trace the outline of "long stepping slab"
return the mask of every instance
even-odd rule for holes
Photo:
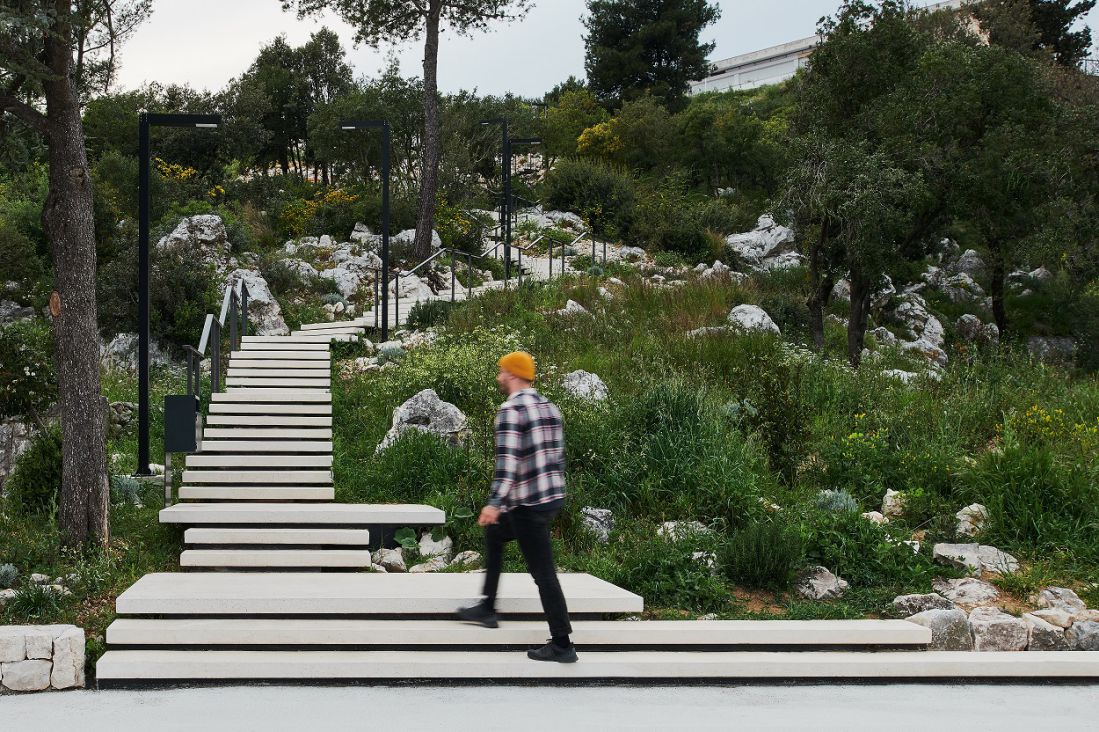
[[[272,545],[319,546],[368,546],[370,539],[370,532],[365,529],[304,529],[270,528],[191,528],[184,531],[184,542],[189,545]]]
[[[275,454],[203,454],[187,455],[186,468],[253,468],[257,469],[281,467],[294,468],[331,468],[333,459],[331,454],[319,455]]]
[[[372,327],[374,322],[372,317],[368,318],[363,317],[352,320],[344,321],[336,321],[321,323],[302,324],[301,331],[327,330],[333,327],[360,327],[358,328]]]
[[[445,512],[430,506],[409,504],[273,504],[227,503],[202,504],[198,503],[180,503],[161,510],[158,517],[161,523],[197,526],[228,525],[296,526],[360,526],[383,525],[422,526],[439,525],[445,523]]]
[[[243,347],[246,351],[258,345],[288,345],[296,347],[307,344],[318,345],[324,345],[331,340],[348,341],[358,340],[358,335],[350,335],[316,336],[299,335],[287,336],[244,336]]]
[[[262,574],[208,573],[162,574],[147,574],[118,597],[116,607],[119,614],[196,615],[448,615],[481,596],[483,576],[475,573],[407,574],[385,574],[365,573],[346,575],[266,573]],[[588,574],[562,574],[559,579],[572,614],[640,612],[643,608],[643,598]],[[538,590],[529,574],[504,574],[501,579],[497,607],[504,614],[542,614]]]
[[[1099,652],[921,652],[899,651],[867,653],[833,652],[585,652],[578,664],[533,663],[522,653],[451,651],[183,651],[136,650],[107,652],[96,664],[99,682],[138,680],[184,681],[189,680],[220,680],[257,681],[338,679],[382,682],[394,680],[516,682],[531,681],[568,683],[593,679],[608,681],[696,679],[722,680],[765,679],[1099,679]]]
[[[330,429],[332,424],[332,417],[328,415],[282,415],[260,414],[211,414],[206,417],[205,424],[209,426],[221,427],[270,428],[321,428]]]
[[[229,372],[239,375],[249,375],[253,372],[259,375],[275,372],[330,374],[331,370],[330,363],[323,361],[295,360],[287,359],[251,359],[242,355],[230,361]]]
[[[179,500],[219,501],[332,501],[336,498],[334,488],[329,485],[305,486],[252,486],[230,485],[226,486],[208,485],[182,485],[179,490]]]
[[[315,378],[305,378],[288,376],[282,377],[243,377],[229,375],[226,380],[226,386],[230,392],[238,391],[242,388],[284,389],[291,388],[318,389],[327,389],[331,386],[330,376]]]
[[[266,403],[262,402],[254,403],[228,403],[224,402],[211,404],[209,410],[210,415],[220,415],[243,414],[272,417],[277,416],[330,416],[332,412],[332,407],[330,403],[284,404]],[[250,394],[256,394],[253,390]]]
[[[230,364],[242,361],[282,361],[303,362],[307,361],[313,364],[331,364],[331,355],[328,349],[306,350],[255,349],[246,351],[232,351]]]
[[[184,568],[245,568],[268,569],[306,568],[367,568],[371,566],[371,554],[369,550],[307,550],[285,549],[187,549],[180,554],[180,566]]]
[[[273,366],[267,367],[252,365],[253,362],[242,362],[250,365],[230,365],[228,372],[228,378],[270,378],[274,377],[289,378],[301,378],[314,379],[331,377],[331,370],[327,368],[310,368],[302,366]],[[283,362],[273,361],[272,364],[285,363],[308,363],[306,362]]]
[[[209,442],[231,444],[240,441],[248,441],[261,440],[274,444],[287,440],[299,441],[332,440],[332,428],[320,428],[236,427],[208,427],[204,429],[203,450]]]
[[[519,647],[536,645],[545,642],[546,627],[543,621],[503,621],[495,631],[449,620],[426,620],[227,618],[178,619],[119,618],[107,630],[108,644],[170,646],[310,646],[406,648],[417,647]],[[786,647],[823,648],[842,646],[924,646],[931,641],[931,629],[901,620],[799,621],[577,621],[573,623],[572,641],[582,647],[615,647],[623,650],[666,647]]]
[[[251,440],[221,440],[203,439],[201,447],[203,453],[216,453],[220,452],[239,453],[331,453],[333,446],[331,441],[310,440],[306,441],[272,440],[255,441]]]
[[[275,471],[253,470],[198,470],[188,469],[183,471],[183,484],[228,484],[232,485],[309,484],[332,484],[332,472],[328,470],[291,470]]]
[[[331,394],[309,390],[300,390],[296,389],[282,390],[266,390],[227,392],[219,392],[211,395],[211,407],[221,404],[238,403],[256,403],[271,404],[278,406],[285,404],[312,403],[331,403]]]

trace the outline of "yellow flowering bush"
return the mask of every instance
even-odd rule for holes
[[[339,234],[345,228],[349,232],[354,223],[355,212],[353,208],[359,201],[361,197],[339,188],[331,188],[315,194],[312,198],[296,201],[286,206],[282,214],[282,222],[287,231],[296,236],[302,236],[314,229],[319,234],[328,233]]]
[[[1099,446],[1099,417],[1081,422],[1069,418],[1063,409],[1058,408],[1048,409],[1035,403],[1021,414],[1014,412],[1007,415],[1003,426],[998,430],[1002,432],[1009,430],[1022,442],[1026,442],[1059,446],[1073,445],[1089,450]]]

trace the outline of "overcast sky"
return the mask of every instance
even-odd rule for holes
[[[281,11],[280,0],[154,0],[154,13],[122,50],[121,87],[134,88],[148,82],[177,83],[216,90],[249,67],[260,47],[281,33],[295,46],[307,41],[310,34],[325,25],[338,32],[348,50],[348,59],[358,75],[376,75],[389,51],[397,52],[403,75],[422,75],[422,43],[411,42],[378,50],[353,46],[351,29],[334,17],[298,20],[295,14]],[[539,96],[570,75],[583,76],[583,26],[584,0],[535,0],[534,8],[523,21],[468,38],[444,32],[439,61],[439,85],[443,93],[466,89],[495,94],[511,92],[525,96]],[[818,19],[839,7],[839,0],[721,0],[722,18],[703,33],[703,40],[716,42],[713,61],[812,35]],[[1099,8],[1088,19],[1093,28],[1099,27]]]

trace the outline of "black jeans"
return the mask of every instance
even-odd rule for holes
[[[503,561],[503,552],[506,543],[513,540],[518,542],[528,568],[538,588],[542,606],[548,622],[551,635],[555,637],[568,635],[572,632],[565,598],[557,577],[550,536],[550,526],[560,510],[537,511],[528,507],[518,506],[501,515],[498,523],[486,527],[486,572],[484,588],[485,604],[494,609]]]

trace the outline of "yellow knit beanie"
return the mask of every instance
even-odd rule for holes
[[[536,371],[535,361],[529,353],[518,351],[507,354],[499,360],[499,366],[504,370],[519,378],[529,382],[534,382]]]

